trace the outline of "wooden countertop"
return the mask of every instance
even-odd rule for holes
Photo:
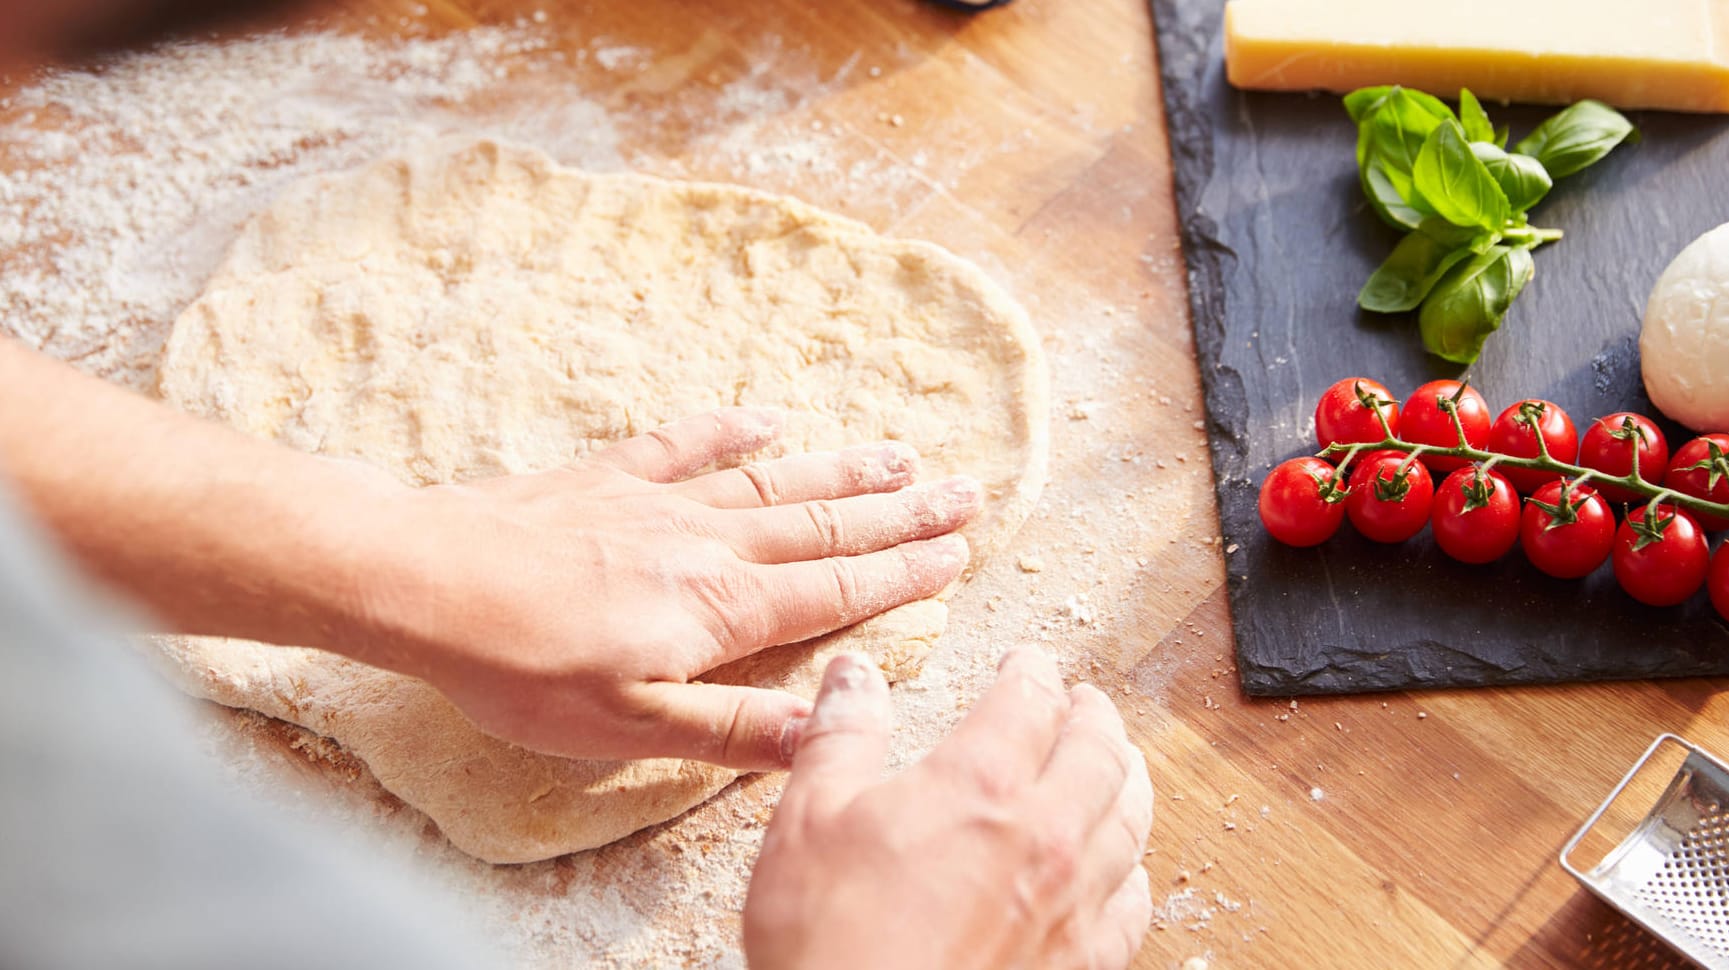
[[[665,173],[718,178],[796,194],[894,233],[933,239],[982,264],[1025,301],[1046,338],[1056,376],[1053,481],[1042,511],[1016,543],[1045,562],[1038,581],[1061,591],[1057,573],[1087,569],[1089,614],[1054,635],[1083,656],[1070,665],[1119,697],[1161,793],[1147,865],[1161,916],[1135,965],[1163,969],[1200,956],[1216,967],[1666,966],[1667,952],[1577,886],[1555,863],[1556,851],[1657,733],[1670,730],[1729,753],[1728,708],[1713,682],[1690,681],[1304,700],[1300,704],[1246,699],[1236,688],[1201,413],[1148,11],[1144,0],[1026,0],[971,18],[911,0],[678,2],[674,0],[347,0],[332,15],[340,23],[378,34],[540,18],[570,52],[603,42],[641,62],[624,80],[589,60],[584,88],[615,116],[645,119],[624,130],[623,156]],[[798,125],[826,133],[813,154],[791,153],[767,134],[726,154],[704,149],[690,119],[722,111],[768,126]],[[732,82],[793,58],[804,72],[787,91],[766,75],[760,99],[720,101]]]

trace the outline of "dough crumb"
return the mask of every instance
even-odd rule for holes
[[[1209,970],[1210,966],[1209,962],[1205,958],[1199,957],[1191,957],[1182,963],[1181,970]]]
[[[1040,572],[1045,568],[1042,559],[1035,554],[1023,554],[1017,558],[1017,565],[1021,572],[1031,574]]]
[[[1311,787],[1309,794],[1311,801],[1316,802],[1321,802],[1325,797],[1325,791],[1319,787]]]

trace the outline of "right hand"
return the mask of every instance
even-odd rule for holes
[[[752,970],[894,968],[900,969],[1125,968],[1141,944],[1153,914],[1147,876],[1139,864],[1153,817],[1153,792],[1142,755],[1128,740],[1118,711],[1100,691],[1084,683],[1066,692],[1053,661],[1039,649],[1015,648],[1005,656],[998,679],[951,736],[914,767],[887,781],[879,781],[888,746],[891,711],[886,683],[868,659],[849,654],[831,661],[753,875],[744,914],[744,946]]]

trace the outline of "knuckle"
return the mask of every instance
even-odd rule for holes
[[[1058,897],[1074,885],[1079,873],[1083,840],[1065,828],[1040,820],[1033,820],[1028,827],[1030,832],[1028,840],[1029,859],[1034,877],[1035,891],[1045,898]]]
[[[760,463],[752,463],[740,467],[738,471],[753,488],[761,505],[767,507],[778,505],[781,492],[769,467]]]
[[[658,445],[668,459],[675,459],[679,457],[681,449],[677,439],[664,428],[656,428],[645,433],[644,437]]]
[[[816,500],[803,505],[816,540],[826,549],[836,549],[841,548],[845,539],[845,528],[843,517],[835,504],[827,500]]]
[[[966,773],[974,790],[989,802],[999,804],[1011,802],[1019,797],[1023,788],[1014,778],[1010,772],[1002,770],[982,760],[969,761]]]
[[[716,643],[724,652],[731,653],[740,645],[758,642],[767,636],[760,610],[747,609],[745,605],[763,602],[761,588],[748,571],[729,565],[718,565],[696,571],[687,578],[685,586],[701,605],[708,621],[705,625]]]
[[[829,581],[833,588],[835,600],[843,615],[850,617],[859,614],[864,602],[862,587],[857,571],[853,564],[843,559],[830,559],[825,561],[828,565]]]

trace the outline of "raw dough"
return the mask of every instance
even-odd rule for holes
[[[986,484],[986,510],[966,529],[978,562],[1020,527],[1044,481],[1048,376],[1024,312],[978,269],[933,245],[893,239],[786,198],[734,187],[565,170],[533,149],[481,142],[301,183],[248,224],[203,294],[176,322],[162,370],[161,393],[172,405],[311,452],[366,460],[418,485],[554,467],[593,447],[687,415],[730,404],[779,405],[790,410],[783,452],[897,438],[920,450],[927,478],[964,471]],[[153,652],[183,689],[227,705],[252,708],[332,737],[365,761],[385,787],[430,816],[457,847],[491,862],[526,862],[597,846],[686,811],[737,777],[734,771],[679,760],[603,763],[544,757],[483,736],[426,684],[314,650],[166,636],[152,640]],[[913,675],[946,624],[946,606],[936,600],[911,604],[831,637],[772,650],[712,673],[711,679],[781,686],[812,695],[825,657],[843,648],[868,650],[893,678]]]

